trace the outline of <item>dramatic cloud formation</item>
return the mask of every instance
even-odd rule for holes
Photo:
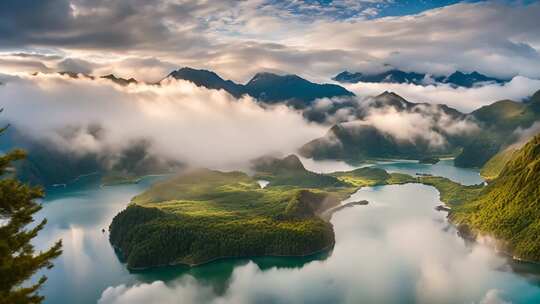
[[[255,73],[263,70],[295,73],[314,80],[323,80],[345,69],[367,71],[386,69],[385,64],[408,70],[438,74],[447,74],[457,69],[469,72],[475,70],[492,76],[507,77],[518,75],[540,78],[540,19],[540,3],[488,1],[476,3],[462,3],[424,11],[414,15],[387,17],[381,11],[396,5],[393,1],[274,1],[260,0],[238,1],[209,1],[205,0],[183,1],[120,0],[115,2],[96,0],[75,0],[29,1],[8,0],[0,2],[0,28],[2,57],[10,57],[12,50],[23,51],[27,54],[47,54],[92,62],[98,66],[115,62],[118,69],[131,71],[129,77],[149,78],[146,71],[131,67],[126,58],[155,58],[160,62],[211,69],[226,77],[238,81],[245,81]],[[28,58],[18,63],[23,67],[36,59]],[[61,68],[51,62],[48,67],[54,69]]]
[[[353,134],[364,131],[366,127],[373,127],[385,135],[389,135],[399,142],[415,144],[427,144],[430,149],[446,148],[448,137],[457,137],[471,134],[479,130],[477,123],[473,119],[444,106],[430,103],[408,103],[396,94],[386,92],[377,96],[360,96],[349,98],[320,99],[316,101],[312,107],[306,110],[305,117],[322,117],[321,121],[331,125],[338,124]],[[330,133],[324,138],[330,146],[341,145],[340,140]],[[410,85],[396,85],[396,87],[407,87]]]
[[[127,146],[137,139],[147,139],[151,144],[150,151],[163,157],[206,167],[242,164],[253,158],[272,152],[290,153],[304,143],[324,133],[326,128],[307,123],[300,114],[284,106],[262,108],[252,99],[248,97],[237,100],[224,91],[208,90],[183,81],[167,80],[160,86],[140,84],[121,87],[106,79],[91,80],[87,78],[73,79],[56,75],[39,75],[26,78],[13,78],[0,88],[0,95],[5,111],[1,118],[11,122],[15,128],[40,141],[47,140],[62,148],[75,153],[113,153]]]
[[[444,134],[457,135],[469,134],[478,130],[478,126],[470,120],[453,118],[441,111],[430,107],[425,107],[419,106],[424,110],[409,112],[410,111],[399,112],[394,108],[373,109],[361,123],[370,125],[385,133],[390,135],[399,141],[406,141],[413,143],[420,139],[426,141],[430,146],[434,148],[443,146],[447,144]]]
[[[525,78],[527,77],[513,77],[511,81],[503,85],[494,84],[470,88],[458,87],[454,87],[444,84],[425,86],[410,84],[380,83],[360,83],[345,85],[346,88],[359,96],[371,96],[379,94],[386,90],[394,92],[411,102],[415,102],[420,103],[425,102],[435,104],[444,104],[457,109],[466,113],[474,110],[482,106],[491,104],[496,101],[507,99],[519,101],[530,96],[535,92],[540,89],[540,80]]]

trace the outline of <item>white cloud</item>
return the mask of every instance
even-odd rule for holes
[[[365,122],[383,132],[391,135],[399,141],[408,141],[412,143],[416,140],[421,139],[425,140],[433,147],[439,147],[446,144],[444,137],[433,129],[436,123],[431,116],[427,116],[421,113],[399,112],[393,108],[386,108],[384,109],[371,111],[365,119]]]
[[[492,289],[487,292],[485,296],[480,302],[480,304],[511,304],[511,303],[506,301],[501,298],[501,291],[496,289]]]
[[[479,127],[473,119],[463,116],[455,115],[451,112],[447,112],[442,106],[426,103],[414,105],[410,108],[396,109],[391,101],[400,102],[397,96],[382,95],[378,97],[356,97],[349,99],[347,104],[335,112],[331,112],[333,106],[342,106],[343,99],[322,99],[315,102],[313,108],[307,111],[327,113],[325,122],[332,124],[339,123],[353,133],[366,126],[370,126],[402,143],[428,144],[431,149],[445,148],[447,143],[446,136],[464,136],[478,131]],[[324,140],[336,140],[329,145],[339,144],[338,139],[332,135],[325,136]]]
[[[511,81],[503,85],[492,84],[479,87],[468,88],[460,87],[456,88],[446,84],[425,86],[410,84],[376,83],[360,83],[345,85],[345,87],[359,96],[372,96],[377,95],[386,90],[394,92],[411,102],[415,102],[419,103],[424,102],[435,104],[445,104],[464,112],[470,112],[482,106],[487,105],[500,100],[509,99],[519,101],[531,95],[536,91],[540,89],[540,80],[531,79],[519,76],[513,78]]]
[[[513,143],[508,147],[511,149],[518,149],[520,148],[527,143],[530,139],[538,134],[540,134],[540,122],[535,122],[528,128],[524,129],[520,127],[518,127],[514,132],[514,134],[517,138],[514,143]]]
[[[171,287],[160,281],[156,281],[148,284],[144,283],[133,287],[129,287],[122,285],[107,288],[102,294],[100,299],[98,300],[98,304],[106,304],[110,303],[119,304],[130,304],[135,303],[156,304],[179,303],[208,303],[208,301],[213,295],[211,289],[198,286],[195,280],[191,278],[187,278],[183,280],[175,283]]]
[[[129,145],[131,141],[141,138],[150,139],[152,152],[164,157],[206,167],[243,164],[251,159],[267,153],[275,152],[290,153],[304,143],[324,133],[325,127],[307,123],[300,114],[282,105],[263,109],[253,99],[246,97],[237,100],[224,91],[210,90],[196,86],[189,82],[172,80],[165,81],[162,86],[142,85],[119,86],[107,80],[73,79],[56,75],[39,75],[41,76],[13,79],[0,88],[0,99],[5,110],[1,118],[11,121],[16,128],[39,140],[49,140],[61,147],[78,153],[91,152],[111,153]]]

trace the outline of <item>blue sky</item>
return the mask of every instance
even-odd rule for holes
[[[465,2],[468,3],[485,2],[487,0],[469,0],[465,1],[453,0],[434,0],[430,1],[424,0],[330,0],[305,0],[297,1],[269,0],[267,4],[286,9],[295,15],[307,17],[320,16],[335,18],[337,20],[349,19],[359,17],[370,19],[392,16],[402,16],[416,14],[428,10],[447,6]],[[521,4],[533,3],[536,0],[524,0],[518,2],[514,0],[499,0],[499,2]]]
[[[382,7],[378,16],[378,17],[393,16],[400,16],[420,13],[420,12],[431,9],[441,7],[458,3],[465,1],[447,0],[434,0],[430,1],[420,0],[397,0],[389,4]],[[466,1],[469,2],[480,2],[481,0],[475,1]]]
[[[454,4],[465,1],[447,0],[435,0],[431,1],[419,0],[373,0],[369,1],[325,0],[284,1],[282,0],[269,0],[267,4],[289,10],[291,13],[307,17],[315,15],[319,15],[327,17],[332,17],[336,19],[347,19],[361,16],[369,19],[374,18],[390,16],[401,16],[413,14],[417,14],[426,10]],[[479,2],[482,0],[470,0],[469,2]]]

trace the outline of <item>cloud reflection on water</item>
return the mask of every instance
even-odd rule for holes
[[[253,261],[235,268],[230,278],[228,287],[221,293],[187,275],[167,284],[159,281],[148,284],[110,286],[103,292],[99,303],[178,303],[181,298],[182,303],[353,303],[360,301],[368,303],[485,303],[492,303],[496,300],[511,299],[517,303],[540,298],[540,289],[512,273],[498,270],[504,267],[506,263],[504,259],[495,255],[491,250],[481,245],[468,246],[443,219],[445,214],[432,210],[438,200],[438,194],[433,188],[421,185],[407,185],[367,188],[360,190],[353,199],[368,199],[371,205],[348,208],[334,216],[337,244],[328,260],[311,262],[300,268],[272,268],[262,271]]]

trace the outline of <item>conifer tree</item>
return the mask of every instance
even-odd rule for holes
[[[41,188],[25,184],[15,178],[13,172],[12,163],[25,158],[25,153],[20,150],[14,150],[0,157],[0,284],[0,304],[12,304],[41,303],[44,298],[37,292],[47,279],[45,275],[35,280],[28,280],[40,269],[53,267],[52,260],[61,254],[61,241],[57,241],[52,247],[44,251],[36,252],[31,242],[43,228],[47,221],[44,219],[36,225],[31,225],[34,221],[33,215],[42,208],[37,199],[42,198],[44,194]],[[5,128],[0,131],[0,133],[4,133]]]

